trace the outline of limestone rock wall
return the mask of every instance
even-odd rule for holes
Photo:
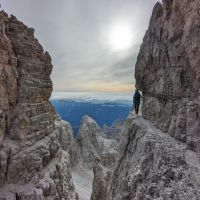
[[[67,199],[76,199],[70,172],[70,160],[67,151],[60,142],[59,138],[63,137],[70,143],[70,136],[66,136],[62,129],[62,122],[58,120],[55,124],[56,115],[49,101],[52,90],[52,83],[50,79],[50,75],[52,70],[51,58],[48,53],[44,51],[42,47],[34,36],[34,30],[29,28],[19,21],[13,16],[10,17],[2,11],[0,13],[0,198],[7,199]]]
[[[143,113],[143,117],[152,121],[165,132],[167,132],[177,139],[188,143],[188,148],[199,152],[200,122],[200,68],[200,56],[200,0],[163,0],[163,4],[159,3],[155,5],[148,29],[145,35],[144,40],[139,53],[135,71],[137,87],[142,91],[144,96]]]

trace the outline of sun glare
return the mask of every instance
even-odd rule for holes
[[[114,50],[123,50],[127,49],[131,47],[133,42],[133,33],[130,27],[129,26],[121,25],[122,26],[117,26],[111,31],[110,36],[110,40],[111,46],[112,46]]]

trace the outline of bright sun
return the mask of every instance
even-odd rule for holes
[[[121,25],[122,26],[117,26],[111,31],[110,36],[110,42],[113,48],[113,49],[118,50],[123,50],[127,49],[131,47],[133,42],[133,33],[130,27],[129,26]]]

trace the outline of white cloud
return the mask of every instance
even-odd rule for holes
[[[27,25],[35,28],[37,37],[47,51],[49,51],[53,59],[54,67],[52,77],[54,84],[54,90],[80,90],[80,87],[91,82],[98,84],[109,82],[121,84],[134,83],[134,77],[133,72],[134,66],[139,49],[139,45],[134,46],[127,51],[115,51],[107,40],[110,35],[110,30],[117,24],[128,24],[132,30],[134,35],[133,45],[137,44],[141,44],[143,36],[147,28],[152,9],[156,1],[142,0],[65,0],[60,0],[59,2],[54,0],[0,0],[3,8],[8,12],[15,15]]]

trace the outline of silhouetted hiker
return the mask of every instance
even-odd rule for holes
[[[140,101],[141,97],[142,97],[139,91],[136,89],[135,92],[133,99],[133,101],[135,109],[135,114],[137,114],[138,116],[139,111]]]

